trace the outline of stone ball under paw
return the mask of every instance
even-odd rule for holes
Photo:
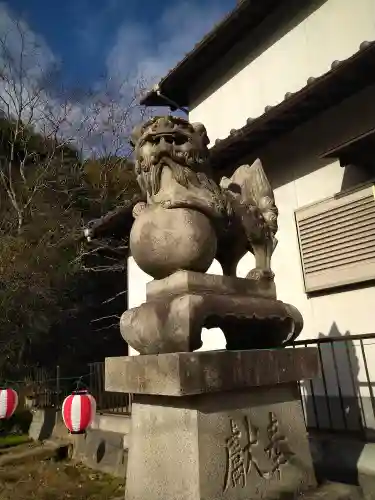
[[[172,274],[178,270],[187,270],[199,272],[206,272],[215,258],[217,247],[217,240],[215,232],[209,219],[198,211],[183,208],[167,209],[158,206],[145,209],[135,220],[130,235],[130,248],[132,256],[140,268],[146,273],[157,279],[161,279]]]

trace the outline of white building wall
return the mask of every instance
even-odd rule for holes
[[[133,257],[129,257],[127,266],[128,280],[128,301],[127,308],[129,309],[134,308],[139,306],[146,301],[146,286],[148,282],[152,280],[152,278],[141,270],[135,262]],[[129,355],[135,355],[139,353],[129,345]]]
[[[231,129],[241,128],[249,117],[255,118],[262,114],[266,106],[280,104],[287,92],[294,92],[305,86],[308,78],[312,76],[317,77],[329,71],[332,61],[346,59],[358,51],[360,45],[364,40],[375,41],[375,0],[328,0],[302,22],[262,53],[247,66],[232,77],[220,88],[196,106],[192,105],[190,116],[192,121],[204,122],[212,143],[218,138],[222,139],[228,136]]]

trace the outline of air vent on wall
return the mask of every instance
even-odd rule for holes
[[[344,196],[331,198],[310,206],[299,209],[295,212],[306,293],[375,279],[375,209],[374,186],[369,186]]]

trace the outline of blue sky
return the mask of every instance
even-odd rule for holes
[[[65,80],[75,86],[85,86],[94,84],[97,79],[106,75],[122,78],[143,76],[148,81],[154,81],[161,77],[217,23],[235,6],[236,0],[8,0],[0,3],[0,32],[7,24],[4,20],[24,19],[27,27],[39,40],[47,57],[51,57],[59,63]]]
[[[149,87],[160,79],[236,5],[235,0],[0,0],[0,43],[0,62],[6,67],[9,53],[16,62],[12,67],[17,69],[3,71],[0,87],[1,113],[7,112],[12,119],[18,115],[19,108],[26,100],[31,104],[22,108],[21,118],[40,132],[57,134],[61,139],[72,143],[86,155],[118,154],[128,152],[127,138],[134,125],[144,118],[144,109],[138,106],[139,90]],[[26,55],[22,59],[26,74],[22,77],[16,75],[21,52]],[[58,86],[55,79],[50,80],[50,69],[56,66],[60,69]],[[166,113],[168,109],[146,110],[150,113]],[[21,51],[23,38],[27,50]]]

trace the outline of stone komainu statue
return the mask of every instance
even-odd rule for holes
[[[135,149],[135,168],[138,182],[148,202],[137,204],[133,212],[136,219],[132,229],[130,242],[132,255],[143,270],[155,278],[163,278],[180,269],[206,272],[215,257],[222,266],[224,275],[236,276],[236,268],[239,260],[249,251],[255,255],[256,269],[248,275],[273,277],[270,268],[271,255],[276,245],[277,217],[278,213],[271,187],[258,160],[252,166],[244,165],[237,169],[231,179],[223,178],[219,186],[213,179],[209,163],[208,139],[205,127],[201,124],[192,124],[180,118],[168,116],[154,118],[135,130],[132,136],[132,142]]]
[[[259,160],[250,165],[241,165],[230,178],[223,177],[218,185],[214,180],[210,168],[207,132],[203,124],[193,124],[181,118],[170,116],[153,118],[135,129],[131,138],[135,153],[135,173],[144,199],[133,207],[134,222],[130,234],[130,251],[140,268],[156,280],[147,286],[147,301],[139,307],[125,312],[120,321],[121,333],[128,343],[142,354],[181,351],[193,351],[201,346],[201,328],[221,327],[227,340],[227,349],[243,349],[284,345],[300,333],[303,323],[301,315],[294,307],[277,300],[271,263],[271,257],[277,243],[276,239],[278,210],[275,204],[273,192]],[[249,251],[255,255],[255,266],[244,279],[236,277],[237,263]],[[204,275],[216,257],[221,265],[224,276]],[[100,222],[93,225],[87,235],[93,237],[100,226]]]

